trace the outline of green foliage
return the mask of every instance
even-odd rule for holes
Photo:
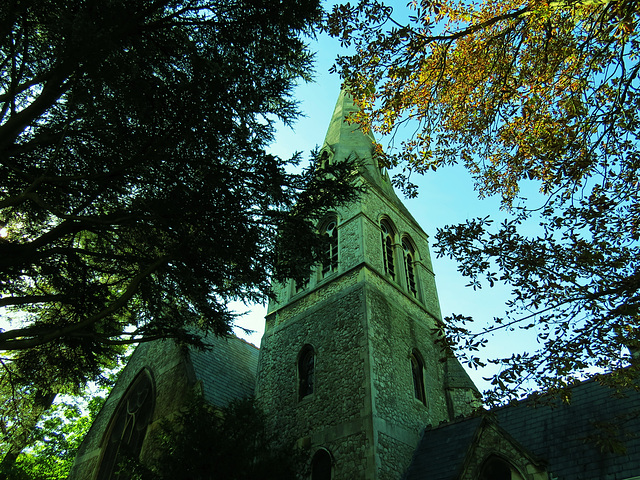
[[[30,447],[18,456],[15,464],[2,469],[1,473],[11,480],[35,479],[42,480],[61,480],[67,478],[73,464],[77,450],[105,400],[107,391],[103,388],[101,392],[92,392],[78,398],[69,398],[61,402],[56,402],[38,422],[35,428],[30,431]]]
[[[519,396],[530,387],[546,389],[565,386],[594,372],[610,371],[632,364],[631,376],[637,366],[627,350],[640,346],[640,195],[640,113],[640,33],[637,27],[640,15],[637,2],[535,2],[504,0],[498,2],[412,1],[405,13],[381,2],[365,1],[335,6],[324,28],[357,52],[336,62],[364,111],[354,119],[383,133],[396,133],[405,122],[415,122],[417,132],[403,143],[400,151],[388,153],[387,164],[404,168],[395,181],[413,195],[406,171],[425,173],[452,164],[463,164],[473,176],[480,196],[500,195],[508,219],[499,226],[486,217],[438,229],[435,246],[437,253],[455,258],[474,289],[502,283],[511,288],[512,297],[504,314],[485,326],[470,325],[472,318],[461,313],[448,319],[440,332],[447,343],[455,347],[472,366],[483,364],[476,352],[496,330],[535,329],[540,348],[493,360],[500,367],[490,399]],[[522,186],[538,188],[539,196],[525,196]]]
[[[0,449],[0,479],[32,475],[36,472],[45,478],[45,473],[53,475],[57,471],[61,478],[65,478],[73,463],[75,452],[117,378],[121,370],[117,368],[104,372],[95,382],[81,390],[74,388],[61,395],[43,392],[23,379],[14,363],[5,363],[4,368],[0,370]],[[119,366],[125,366],[129,356],[125,356]]]
[[[205,480],[222,479],[226,480],[261,479],[295,479],[301,457],[299,453],[291,447],[278,446],[276,437],[267,431],[264,414],[257,408],[252,399],[232,402],[227,408],[220,410],[212,409],[200,397],[196,397],[174,420],[165,422],[151,440],[152,446],[147,450],[149,461],[144,465],[133,460],[124,468],[133,478],[139,480],[164,479]]]
[[[123,345],[167,337],[198,344],[192,331],[221,334],[229,333],[234,316],[225,306],[232,300],[261,302],[270,294],[270,282],[309,270],[321,254],[321,243],[312,220],[327,210],[353,198],[351,167],[343,163],[322,179],[315,177],[313,165],[299,174],[289,173],[300,156],[287,160],[266,153],[278,119],[290,125],[298,113],[290,92],[297,81],[310,79],[311,56],[301,38],[319,19],[319,0],[273,2],[265,0],[112,0],[10,0],[0,4],[0,310],[12,327],[0,332],[0,349],[11,352],[5,361],[18,380],[44,394],[79,390],[123,354]],[[297,235],[277,235],[295,230]],[[304,240],[305,249],[294,249]]]

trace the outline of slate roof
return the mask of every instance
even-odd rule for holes
[[[207,350],[201,350],[190,347],[188,353],[197,380],[202,380],[205,400],[218,407],[226,407],[231,400],[249,397],[254,394],[259,350],[256,346],[234,336],[226,338],[209,335],[203,341],[213,347]]]
[[[546,463],[551,478],[559,480],[621,480],[640,475],[640,392],[630,390],[618,395],[614,390],[595,381],[588,381],[572,388],[571,402],[567,405],[558,400],[552,401],[543,396],[493,410],[482,415],[461,419],[432,428],[428,426],[416,450],[411,464],[405,476],[405,480],[415,480],[427,478],[431,480],[446,480],[458,478],[465,458],[477,439],[477,433],[484,417],[490,417],[517,442],[526,450]],[[624,445],[626,452],[613,453],[607,446]],[[623,443],[607,442],[609,438]]]
[[[477,416],[460,420],[434,428],[427,427],[414,454],[411,464],[405,475],[404,480],[422,480],[426,478],[430,480],[451,480],[456,478],[460,475],[462,466],[466,456],[474,440],[475,435],[482,421],[482,416]]]
[[[640,475],[640,392],[631,389],[622,394],[616,394],[616,390],[592,380],[571,388],[571,404],[563,404],[558,400],[551,402],[530,401],[494,410],[499,424],[529,451],[548,462],[548,470],[557,480],[572,479],[595,479],[618,480]],[[626,453],[611,453],[606,446],[606,438],[612,438],[623,443]]]

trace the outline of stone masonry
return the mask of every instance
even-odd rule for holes
[[[338,270],[323,276],[317,271],[303,290],[290,283],[277,286],[277,299],[270,304],[260,354],[257,391],[257,399],[283,442],[295,442],[309,449],[309,459],[320,447],[328,450],[333,456],[332,479],[398,479],[407,467],[424,426],[449,420],[452,401],[458,413],[470,412],[475,406],[475,388],[467,376],[462,391],[466,394],[447,397],[450,391],[446,377],[445,354],[435,343],[432,331],[441,318],[426,236],[394,193],[388,177],[373,159],[373,138],[343,120],[345,116],[356,108],[348,95],[343,92],[340,97],[322,150],[334,162],[350,157],[360,160],[361,180],[368,190],[358,201],[335,212],[338,228]],[[297,365],[299,352],[308,344],[315,351],[314,392],[299,401]],[[417,351],[424,363],[425,404],[415,397],[410,356]],[[409,292],[402,248],[402,241],[410,242],[415,251],[414,271],[417,293]],[[393,275],[385,269],[381,227],[383,221],[393,229]]]

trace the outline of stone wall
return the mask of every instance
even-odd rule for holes
[[[451,407],[451,418],[453,419],[467,416],[471,414],[476,410],[483,407],[480,395],[467,388],[449,388],[446,392],[449,398]]]
[[[427,236],[417,223],[393,201],[373,190],[363,203],[362,214],[366,220],[362,222],[365,250],[365,256],[368,267],[372,270],[378,272],[390,282],[404,292],[408,292],[405,276],[402,246],[402,238],[409,237],[416,250],[416,261],[414,266],[418,291],[417,300],[432,318],[441,319],[439,303],[429,249]],[[395,231],[394,257],[396,268],[396,276],[394,280],[383,274],[384,270],[380,226],[380,221],[387,217]],[[406,295],[413,300],[412,295]]]
[[[365,445],[372,440],[366,438],[366,413],[370,409],[366,401],[367,380],[365,363],[366,341],[363,322],[365,306],[362,283],[334,291],[326,299],[322,293],[318,293],[318,301],[313,307],[295,308],[291,311],[300,313],[286,316],[286,321],[273,326],[263,337],[260,354],[258,377],[257,400],[282,442],[308,444],[312,451],[318,447],[324,447],[331,451],[336,461],[337,471],[346,472],[347,464],[362,466],[365,462]],[[315,372],[314,393],[298,400],[298,379],[297,368],[298,354],[305,345],[311,345],[315,352]],[[348,476],[352,473],[334,478],[360,478]]]
[[[441,362],[445,355],[436,344],[432,332],[441,317],[426,235],[398,200],[373,185],[362,198],[336,213],[338,220],[339,270],[325,278],[314,272],[305,288],[297,289],[291,282],[276,287],[277,297],[270,304],[260,354],[257,399],[284,441],[309,446],[309,457],[321,446],[331,451],[335,459],[334,479],[399,479],[409,463],[423,427],[450,419],[452,408],[447,402],[446,362]],[[316,350],[316,382],[314,394],[298,402],[297,360],[300,350],[308,343]],[[394,228],[394,247],[395,278],[384,271],[380,223],[385,218]],[[415,398],[410,356],[415,349],[424,362],[425,404]],[[413,296],[407,285],[402,245],[403,238],[409,238],[415,249],[414,271],[418,292]],[[468,402],[469,389],[460,389],[451,399],[457,413],[465,408],[458,401]],[[360,439],[367,446],[348,447],[354,438]]]
[[[449,419],[444,388],[443,354],[433,341],[431,330],[435,321],[417,303],[406,301],[405,294],[387,283],[375,281],[375,274],[370,272],[367,297],[370,348],[373,360],[371,373],[374,392],[374,416],[380,420],[378,430],[379,434],[394,439],[395,453],[388,448],[378,450],[382,478],[389,478],[382,472],[403,471],[409,465],[412,453],[418,442],[420,432],[427,425],[436,425],[440,422]],[[424,384],[426,396],[426,405],[415,397],[410,357],[413,350],[418,351],[424,362]]]
[[[412,457],[415,447],[383,433],[378,433],[378,449],[380,458],[383,459],[379,468],[379,474],[378,478],[381,480],[397,480],[401,479],[406,469],[407,459]]]
[[[373,471],[373,464],[367,466],[367,458],[370,457],[371,443],[365,432],[360,431],[355,433],[337,438],[332,440],[328,439],[323,441],[324,447],[331,452],[334,459],[334,463],[332,467],[332,479],[350,479],[367,478],[369,472]]]

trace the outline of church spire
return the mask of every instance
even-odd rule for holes
[[[330,147],[338,158],[354,154],[363,159],[371,159],[374,151],[375,140],[371,131],[365,133],[358,124],[350,123],[345,119],[351,114],[359,111],[359,107],[355,104],[351,95],[344,89],[342,89],[338,98],[325,138],[324,145]]]
[[[347,118],[353,113],[358,112],[359,108],[355,103],[351,94],[344,87],[340,93],[330,122],[320,156],[327,154],[338,161],[348,158],[355,158],[360,164],[360,173],[369,185],[377,189],[401,210],[404,215],[420,228],[418,224],[397,196],[385,168],[380,168],[375,150],[376,141],[371,131],[364,132],[359,124],[348,122]]]
[[[329,212],[318,224],[318,230],[327,236],[327,246],[320,264],[303,284],[290,281],[274,285],[275,294],[269,305],[261,347],[256,393],[256,399],[280,439],[307,449],[311,472],[324,472],[318,478],[369,480],[399,479],[410,462],[424,425],[436,425],[472,408],[475,401],[475,389],[452,360],[446,363],[441,360],[447,354],[436,341],[433,332],[441,319],[427,236],[394,193],[390,178],[378,164],[373,135],[345,119],[358,108],[349,93],[343,90],[340,94],[319,157],[321,165],[353,159],[359,168],[357,183],[365,187],[358,200]]]

